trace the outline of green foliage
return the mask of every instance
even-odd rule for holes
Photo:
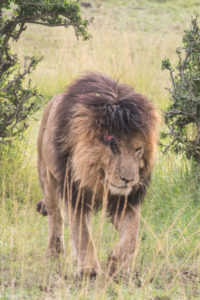
[[[178,63],[174,70],[169,60],[170,59],[163,60],[162,65],[162,69],[166,69],[170,72],[171,86],[169,90],[172,102],[165,113],[165,121],[168,127],[169,131],[167,134],[163,134],[163,137],[170,136],[170,143],[165,150],[171,147],[176,153],[185,152],[188,158],[192,157],[196,161],[200,162],[200,29],[198,25],[198,16],[192,19],[191,26],[189,30],[184,31],[183,40],[183,47],[175,49],[178,57]]]
[[[38,110],[41,105],[41,98],[36,88],[32,87],[30,80],[26,80],[26,85],[23,83],[35,68],[40,59],[33,57],[25,57],[24,62],[24,67],[20,68],[17,55],[12,53],[10,47],[11,40],[17,41],[24,30],[26,30],[26,24],[30,23],[53,27],[60,26],[68,27],[73,25],[77,37],[82,36],[84,40],[88,38],[87,29],[88,22],[81,19],[79,6],[76,1],[58,0],[6,0],[0,3],[0,142],[5,142],[5,140],[21,133],[27,126],[28,117]]]

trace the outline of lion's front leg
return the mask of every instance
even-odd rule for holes
[[[48,175],[45,186],[45,195],[44,199],[48,217],[49,233],[48,246],[48,250],[47,248],[48,255],[51,255],[56,256],[61,253],[64,253],[64,218],[62,213],[61,204],[61,200],[59,197],[58,189],[56,180],[55,180],[51,174],[48,174]]]
[[[47,250],[50,255],[56,256],[59,254],[63,254],[64,252],[64,224],[63,217],[61,211],[62,210],[58,207],[56,207],[49,213],[48,209],[47,207],[48,214],[49,234],[48,248]]]
[[[97,253],[92,236],[90,229],[89,222],[89,215],[83,212],[76,212],[76,214],[73,210],[70,219],[69,224],[71,231],[72,244],[74,252],[73,254],[77,261],[78,273],[82,276],[97,277],[95,276],[102,273],[97,257]]]
[[[109,257],[108,265],[109,275],[112,276],[114,275],[124,267],[128,267],[128,263],[129,264],[134,252],[136,245],[138,234],[139,225],[140,217],[140,205],[129,208],[129,207],[124,211],[126,212],[121,212],[121,215],[114,216],[113,222],[119,233],[120,239],[119,243],[115,246],[111,253]]]

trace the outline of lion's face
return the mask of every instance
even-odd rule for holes
[[[144,148],[145,144],[142,138],[142,135],[138,135],[132,138],[126,137],[120,140],[117,139],[113,136],[109,135],[104,137],[104,143],[106,147],[102,152],[102,158],[101,162],[104,175],[105,183],[112,194],[116,194],[127,195],[130,193],[133,186],[138,184],[140,180],[140,169],[144,167],[144,162],[143,158]]]
[[[144,165],[144,157],[146,144],[142,134],[136,134],[132,137],[129,136],[119,139],[112,135],[104,135],[100,137],[95,137],[95,133],[90,135],[88,134],[76,144],[76,148],[74,150],[74,155],[72,161],[74,172],[75,180],[79,180],[83,186],[87,186],[93,189],[97,180],[104,185],[104,188],[108,188],[112,194],[127,195],[131,192],[133,186],[137,185],[140,181],[140,172]],[[100,174],[98,180],[96,174]]]

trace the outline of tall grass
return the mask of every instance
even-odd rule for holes
[[[170,299],[200,299],[200,233],[199,229],[200,217],[199,201],[200,189],[198,179],[194,176],[192,163],[181,156],[176,156],[170,152],[166,155],[159,153],[153,176],[152,183],[142,209],[141,224],[138,245],[128,273],[124,273],[118,284],[100,277],[95,281],[80,282],[75,275],[76,270],[72,260],[68,227],[65,231],[66,255],[57,261],[48,261],[45,256],[47,241],[47,219],[38,215],[35,210],[35,204],[42,196],[39,185],[36,167],[37,156],[35,147],[41,111],[32,120],[24,138],[15,142],[12,147],[1,148],[0,174],[0,299],[145,299],[163,300]],[[103,72],[134,87],[137,91],[149,97],[160,109],[164,109],[168,103],[168,93],[165,88],[169,85],[168,75],[161,71],[161,60],[166,57],[176,60],[175,49],[181,42],[180,28],[173,31],[171,23],[176,19],[176,25],[183,24],[184,17],[188,17],[187,2],[183,1],[185,8],[177,1],[175,6],[169,1],[164,1],[162,6],[160,1],[137,1],[133,4],[130,0],[124,6],[121,1],[94,2],[92,11],[97,17],[90,29],[93,38],[89,42],[77,41],[72,31],[68,30],[31,26],[24,32],[21,41],[15,47],[19,56],[30,55],[45,56],[33,75],[33,82],[45,97],[44,104],[55,94],[63,91],[69,82],[84,72],[90,70]],[[108,219],[102,220],[101,211],[92,219],[93,234],[98,250],[98,257],[104,269],[107,256],[119,237]],[[121,8],[119,20],[113,22],[117,9]],[[129,12],[132,6],[139,8]],[[99,235],[100,225],[103,235]],[[135,27],[130,27],[132,20]],[[163,12],[165,22],[161,18]],[[123,15],[127,22],[122,20]]]
[[[25,32],[21,40],[17,45],[20,56],[28,55],[31,49],[33,54],[39,56],[44,56],[43,60],[39,65],[33,75],[33,81],[41,92],[48,98],[55,94],[60,92],[75,78],[88,71],[97,71],[105,73],[114,78],[131,85],[139,92],[145,94],[161,108],[165,107],[167,102],[168,94],[165,89],[168,85],[168,76],[167,72],[162,72],[161,67],[161,63],[162,59],[169,55],[174,57],[175,48],[180,44],[180,38],[176,33],[172,33],[162,36],[156,33],[148,33],[138,34],[138,32],[121,32],[119,37],[119,32],[111,30],[102,25],[101,29],[91,28],[92,38],[87,42],[81,41],[77,41],[70,29],[67,33],[64,29],[51,29],[51,36],[48,28],[40,28],[40,35],[36,34],[37,26],[30,26],[28,31]]]
[[[99,299],[152,299],[153,295],[173,299],[198,299],[199,293],[199,254],[200,250],[199,235],[200,209],[198,209],[200,192],[197,180],[191,172],[192,164],[182,157],[176,158],[172,153],[165,157],[160,153],[154,172],[152,184],[143,206],[139,239],[136,254],[132,262],[130,273],[124,275],[119,284],[104,281],[101,277],[94,282],[81,282],[76,279],[75,274],[76,270],[72,260],[68,228],[65,229],[66,256],[59,261],[47,261],[45,255],[45,250],[47,243],[47,220],[38,215],[35,211],[35,204],[41,197],[35,165],[36,165],[35,151],[34,147],[18,141],[11,152],[4,149],[1,173],[1,185],[0,240],[1,273],[0,278],[3,299],[10,299],[11,295],[15,295],[19,299],[42,299],[48,296],[52,299]],[[114,229],[107,219],[102,222],[101,211],[92,220],[93,233],[98,252],[98,256],[104,269],[107,256],[118,238]],[[26,142],[34,132],[35,124],[29,128]],[[100,225],[103,235],[99,235]]]

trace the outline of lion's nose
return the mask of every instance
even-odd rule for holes
[[[134,177],[133,179],[128,179],[124,177],[121,177],[120,175],[120,179],[124,181],[126,184],[132,181],[134,181]]]

